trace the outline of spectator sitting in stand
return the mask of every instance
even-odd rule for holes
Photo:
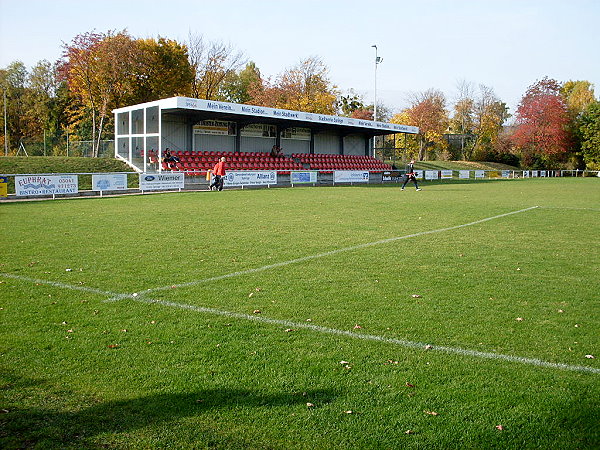
[[[270,156],[274,158],[280,157],[284,157],[284,155],[281,148],[275,145],[274,145],[270,153]]]
[[[167,148],[164,155],[163,162],[165,162],[168,166],[171,169],[175,168],[176,164],[180,162],[180,160],[177,156],[173,155],[169,149],[170,148]]]

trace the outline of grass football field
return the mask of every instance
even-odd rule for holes
[[[424,184],[421,192],[389,186],[270,189],[180,193],[0,204],[2,257],[0,267],[0,448],[254,448],[293,449],[500,448],[588,449],[600,447],[600,179],[511,180],[462,183]]]

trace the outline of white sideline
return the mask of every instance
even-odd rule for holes
[[[307,329],[312,331],[370,341],[381,342],[408,348],[418,348],[425,349],[464,356],[486,359],[498,360],[560,370],[600,374],[600,368],[548,362],[538,359],[464,349],[456,347],[429,345],[424,343],[375,335],[365,334],[325,327],[307,323],[298,323],[286,320],[274,319],[256,315],[251,315],[220,310],[204,307],[154,299],[144,298],[140,295],[126,294],[120,294],[87,287],[31,278],[12,274],[0,273],[0,276],[8,278],[67,289],[92,293],[110,297],[106,302],[116,299],[125,299],[130,298],[138,302],[149,304],[153,304],[197,312],[204,313],[286,327],[286,328]]]
[[[174,302],[136,297],[134,301],[150,304],[154,304],[233,318],[281,326],[292,329],[304,329],[327,334],[345,336],[361,340],[381,342],[408,348],[417,348],[430,351],[437,351],[446,353],[485,359],[499,360],[547,368],[579,372],[586,372],[600,374],[600,368],[596,368],[584,366],[577,366],[559,363],[553,363],[538,359],[464,349],[456,347],[429,345],[424,343],[375,335],[365,334],[325,327],[307,323],[298,323],[286,320],[274,319],[256,315],[251,315],[219,310],[211,308],[182,304]]]
[[[273,319],[262,316],[244,314],[185,304],[154,299],[143,298],[149,293],[173,288],[171,286],[152,289],[133,294],[121,294],[88,287],[32,278],[6,273],[0,273],[2,277],[35,283],[48,285],[60,288],[97,294],[109,297],[105,302],[131,298],[136,301],[148,304],[155,304],[169,307],[222,316],[297,329],[304,329],[327,334],[344,336],[363,340],[381,342],[408,348],[418,348],[447,353],[484,359],[499,360],[553,369],[600,374],[600,368],[548,362],[538,359],[464,349],[455,347],[428,345],[424,343],[335,329],[307,323],[298,323],[286,320]],[[261,267],[177,285],[175,287],[191,286],[210,281],[214,281],[241,275],[258,272],[295,263],[314,259],[349,251],[409,238],[467,227],[488,221],[538,208],[535,206],[491,217],[460,225],[402,236],[344,248]]]
[[[439,233],[471,226],[504,217],[532,210],[538,208],[538,205],[527,208],[498,215],[459,225],[432,230],[396,237],[381,240],[338,249],[330,251],[281,262],[260,267],[208,278],[184,283],[148,289],[144,291],[145,294],[155,292],[176,288],[194,286],[203,283],[225,279],[243,275],[255,273],[292,264],[316,259],[333,255],[340,253],[361,249],[405,239],[417,237],[425,235]]]

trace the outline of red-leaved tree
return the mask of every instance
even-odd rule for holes
[[[521,151],[522,163],[526,166],[531,165],[537,156],[548,162],[558,159],[569,151],[571,140],[568,128],[569,120],[568,109],[560,92],[560,84],[555,80],[546,77],[528,88],[517,110],[516,127],[511,139],[512,143]]]

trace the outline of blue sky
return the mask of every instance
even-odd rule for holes
[[[90,31],[127,30],[133,37],[165,37],[184,42],[190,32],[201,34],[208,40],[221,40],[242,51],[248,59],[254,61],[265,76],[275,76],[308,56],[319,56],[329,69],[330,80],[343,92],[352,88],[369,102],[373,102],[375,43],[383,60],[377,71],[377,98],[395,113],[406,106],[409,94],[433,88],[444,91],[450,104],[455,99],[458,83],[462,80],[491,87],[513,112],[528,86],[545,76],[561,80],[588,80],[596,86],[596,96],[600,97],[600,0],[503,0],[452,0],[395,1],[315,0],[293,1],[281,0],[169,1],[111,0],[96,2],[68,0],[0,0],[0,68],[21,59],[29,68],[42,59],[53,61],[60,57],[62,44],[78,34]]]

